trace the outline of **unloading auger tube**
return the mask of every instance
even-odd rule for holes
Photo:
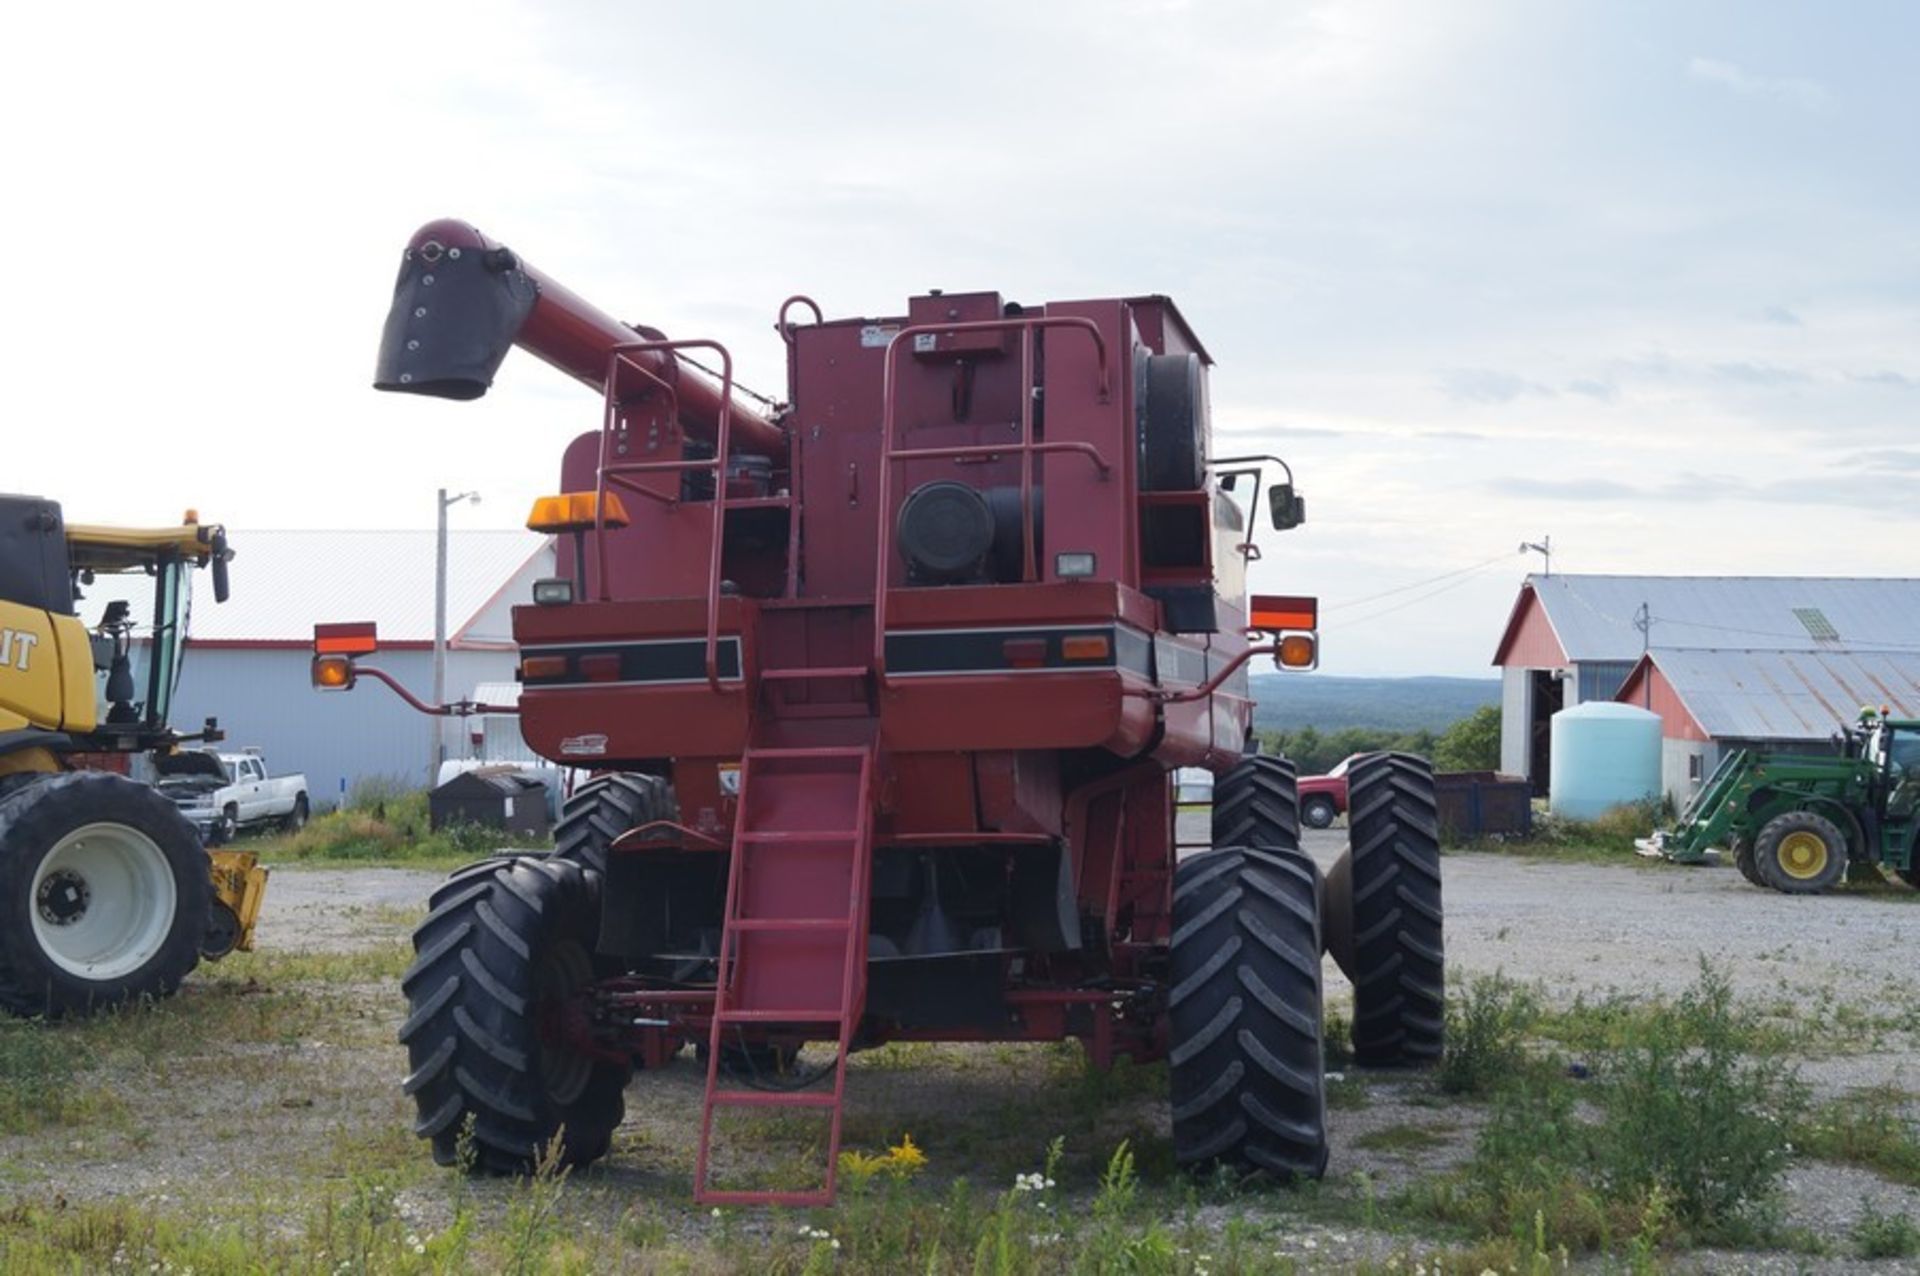
[[[603,394],[615,351],[624,346],[665,339],[661,333],[617,321],[462,220],[440,219],[421,227],[407,243],[383,333],[374,383],[376,389],[468,401],[485,395],[509,347],[516,345]],[[683,428],[711,445],[716,440],[723,396],[719,381],[668,350],[633,350],[625,356],[642,370],[672,386]],[[784,456],[785,432],[765,412],[735,396],[731,403],[730,451]]]

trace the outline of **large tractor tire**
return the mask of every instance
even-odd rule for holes
[[[1431,763],[1412,755],[1382,752],[1354,762],[1349,773],[1349,849],[1327,874],[1328,948],[1354,985],[1353,1049],[1356,1062],[1367,1067],[1417,1067],[1435,1064],[1443,1052],[1445,1029],[1444,935],[1436,801]]]
[[[1300,818],[1295,767],[1291,762],[1262,754],[1245,757],[1214,783],[1211,839],[1213,847],[1277,848],[1292,850],[1300,846]]]
[[[610,844],[629,830],[654,821],[675,818],[677,810],[669,783],[663,778],[639,773],[608,773],[586,782],[567,800],[554,834],[556,856],[604,873]]]
[[[1758,875],[1766,886],[1788,894],[1818,894],[1838,884],[1846,872],[1848,857],[1845,835],[1835,823],[1812,811],[1791,811],[1775,817],[1762,827],[1755,839],[1753,854]]]
[[[1744,837],[1737,837],[1732,841],[1731,849],[1734,865],[1746,881],[1755,886],[1765,888],[1768,884],[1759,874],[1752,841]]]
[[[595,978],[592,957],[599,922],[598,874],[552,856],[506,857],[469,866],[453,874],[431,898],[429,915],[414,932],[416,959],[402,981],[410,1012],[399,1034],[412,1068],[402,1087],[418,1104],[417,1134],[431,1141],[435,1161],[481,1173],[522,1174],[533,1171],[557,1137],[559,1165],[581,1167],[605,1155],[624,1113],[623,1091],[633,1068],[623,1056],[598,1054],[587,1039],[585,994]]]
[[[172,804],[149,787],[106,773],[78,772],[40,777],[10,788],[0,806],[0,1006],[15,1014],[58,1019],[172,993],[199,962],[199,946],[209,923],[211,883],[209,862],[195,831]]]
[[[1319,875],[1310,858],[1296,849],[1218,848],[1210,854],[1185,860],[1176,870],[1169,978],[1170,1076],[1173,1139],[1177,1160],[1191,1169],[1217,1165],[1265,1171],[1286,1179],[1320,1177],[1327,1163],[1323,1056]]]

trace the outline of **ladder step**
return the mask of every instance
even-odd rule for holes
[[[715,1090],[710,1097],[712,1107],[799,1107],[832,1108],[839,1104],[833,1091],[729,1090]]]
[[[768,844],[773,843],[823,842],[850,842],[860,835],[855,830],[747,830],[735,833],[735,842]]]
[[[760,672],[761,680],[789,681],[864,678],[870,673],[870,666],[843,666],[839,667],[811,667],[763,668]]]
[[[729,931],[773,932],[790,931],[843,931],[851,927],[851,920],[845,917],[761,917],[757,918],[734,918],[726,924]]]
[[[788,1208],[817,1208],[833,1204],[833,1196],[830,1190],[824,1188],[801,1191],[756,1190],[725,1190],[708,1188],[696,1194],[698,1204],[730,1205],[775,1205]]]
[[[839,1009],[812,1008],[795,1009],[770,1009],[718,1010],[713,1017],[718,1023],[841,1024],[845,1016]]]

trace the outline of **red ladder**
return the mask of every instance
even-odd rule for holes
[[[827,1205],[833,1198],[840,1145],[848,1050],[864,1008],[872,846],[872,802],[877,748],[870,733],[866,743],[754,746],[744,754],[709,1045],[694,1195],[701,1204]],[[830,1111],[824,1186],[812,1190],[720,1189],[709,1184],[715,1113],[721,1108],[811,1107]],[[818,1040],[825,1025],[833,1025],[838,1046],[831,1091],[723,1089],[722,1047],[738,1026],[789,1028]]]

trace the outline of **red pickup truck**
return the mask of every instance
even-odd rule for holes
[[[1347,772],[1352,762],[1362,755],[1356,754],[1344,759],[1323,776],[1300,776],[1298,784],[1300,819],[1308,827],[1318,829],[1330,827],[1338,816],[1346,812],[1348,807]]]

